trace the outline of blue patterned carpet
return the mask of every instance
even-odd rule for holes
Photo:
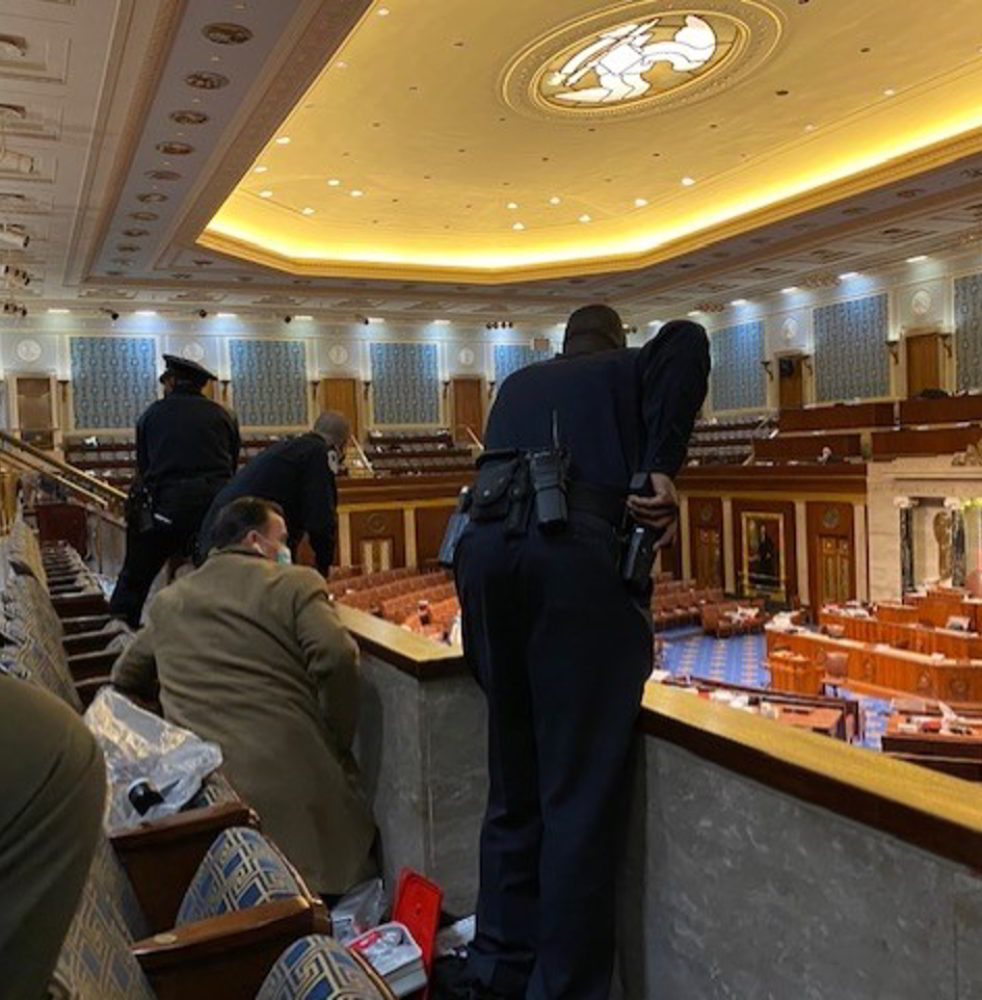
[[[659,633],[659,638],[663,641],[660,668],[674,675],[686,674],[729,683],[766,689],[770,684],[770,676],[766,664],[766,637],[762,635],[744,635],[720,640],[703,634],[700,628],[687,627]],[[863,746],[879,751],[889,715],[890,701],[857,694],[840,687],[836,693],[859,701],[864,720]]]

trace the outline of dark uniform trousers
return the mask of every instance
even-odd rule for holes
[[[550,537],[540,532],[533,518],[525,536],[507,538],[503,521],[471,523],[460,542],[455,567],[467,659],[488,699],[490,797],[481,835],[481,886],[477,914],[477,936],[469,955],[468,972],[505,996],[544,999],[608,1000],[614,953],[615,875],[624,842],[641,691],[653,665],[650,616],[619,579],[620,546],[614,526],[590,514],[572,512],[565,532]]]
[[[152,530],[140,532],[131,521],[127,527],[125,560],[110,601],[110,613],[123,618],[134,628],[139,628],[142,610],[154,580],[167,561],[173,557],[189,558],[200,526],[214,498],[227,482],[227,478],[199,478],[174,481],[160,485],[154,491],[154,511],[171,521],[170,525],[157,521]]]
[[[56,697],[15,678],[0,677],[0,994],[7,1000],[38,1000],[45,995],[48,982],[86,880],[101,825],[105,788],[105,768],[101,752],[80,718]]]

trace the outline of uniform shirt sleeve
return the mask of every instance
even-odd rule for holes
[[[157,697],[158,681],[154,650],[154,633],[152,624],[148,624],[137,633],[135,639],[114,663],[111,673],[111,684],[119,691],[147,700],[153,700]]]
[[[323,580],[318,578],[299,587],[296,602],[296,621],[297,635],[307,669],[315,683],[321,715],[339,753],[346,754],[351,750],[357,717],[358,693],[358,647],[341,623],[336,612],[330,604]],[[312,570],[302,570],[304,577],[312,575]]]
[[[236,414],[231,411],[227,411],[229,420],[230,436],[231,472],[233,476],[238,468],[239,457],[241,446],[241,439],[239,425]]]
[[[324,574],[328,572],[334,557],[336,530],[336,485],[334,475],[330,468],[327,452],[324,448],[318,446],[305,464],[302,479],[302,510],[303,528],[306,532],[315,555],[318,570]]]
[[[645,442],[641,472],[661,472],[673,478],[682,466],[696,416],[706,396],[710,366],[709,344],[705,329],[701,325],[686,321],[671,321],[640,350],[639,360],[642,389],[642,413],[645,435]]]
[[[149,458],[147,450],[145,431],[145,414],[138,419],[136,427],[136,451],[137,469],[138,475],[141,479],[145,477],[149,463]]]

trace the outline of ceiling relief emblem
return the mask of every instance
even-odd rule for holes
[[[468,348],[464,348],[460,350],[458,357],[460,364],[465,367],[469,367],[473,365],[476,359],[476,356],[474,351]]]
[[[179,156],[188,155],[194,151],[194,147],[188,143],[176,141],[163,141],[156,144],[156,149],[164,155],[173,156]]]
[[[338,345],[333,345],[328,352],[328,357],[331,363],[336,366],[341,366],[347,363],[349,359],[349,352],[345,347]]]
[[[697,15],[685,15],[683,26],[676,28],[659,17],[606,30],[563,61],[561,65],[544,76],[541,85],[544,98],[566,104],[616,104],[643,98],[654,86],[664,91],[683,81],[674,79],[680,74],[694,74],[705,69],[718,53],[719,43],[715,30],[707,21]],[[665,31],[672,31],[671,37],[664,37]],[[664,67],[665,73],[655,73]]]
[[[229,84],[229,79],[225,76],[218,73],[207,71],[196,71],[185,76],[184,80],[187,85],[195,89],[210,90],[215,90],[223,88]]]
[[[920,317],[927,316],[930,312],[933,305],[933,299],[929,291],[922,289],[916,292],[913,296],[911,304],[911,308],[914,315]]]
[[[24,339],[17,344],[16,353],[20,361],[27,363],[33,363],[40,359],[42,352],[41,346],[36,340],[30,339]]]
[[[781,35],[781,16],[763,0],[709,0],[695,9],[677,0],[644,0],[628,5],[622,3],[569,22],[537,40],[516,57],[503,76],[504,99],[515,109],[531,112],[591,117],[651,110],[658,105],[684,103],[719,92],[758,67],[771,54]]]
[[[143,222],[150,222],[159,220],[159,215],[156,213],[148,211],[138,211],[136,212],[130,213],[129,217],[135,220]]]
[[[789,317],[784,322],[782,328],[783,336],[786,342],[793,343],[798,336],[800,330],[798,321],[793,317]]]
[[[196,341],[191,341],[182,348],[181,354],[184,359],[195,362],[201,362],[205,355],[205,351],[202,345]]]
[[[206,113],[193,110],[178,110],[170,114],[169,117],[172,121],[182,125],[200,125],[209,121],[209,117]]]
[[[242,25],[233,23],[214,23],[206,26],[202,32],[207,39],[215,44],[228,45],[237,45],[247,43],[253,36],[252,30]]]
[[[982,438],[977,444],[969,444],[966,451],[954,454],[952,461],[952,466],[959,467],[982,467]]]

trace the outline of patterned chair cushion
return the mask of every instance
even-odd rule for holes
[[[176,919],[177,926],[248,908],[279,899],[310,895],[299,876],[277,849],[257,831],[244,827],[233,827],[222,832],[211,845],[185,895]]]
[[[59,957],[48,993],[50,1000],[154,1000],[154,995],[137,961],[130,952],[129,943],[119,925],[118,915],[111,899],[91,878],[83,891],[79,907],[71,924]]]
[[[93,887],[114,909],[119,927],[127,941],[139,940],[149,936],[151,931],[131,883],[107,837],[101,837],[90,869],[89,880]]]
[[[361,965],[334,939],[319,934],[302,938],[291,945],[284,951],[268,975],[256,996],[256,1000],[383,1000],[387,995],[379,990]]]

